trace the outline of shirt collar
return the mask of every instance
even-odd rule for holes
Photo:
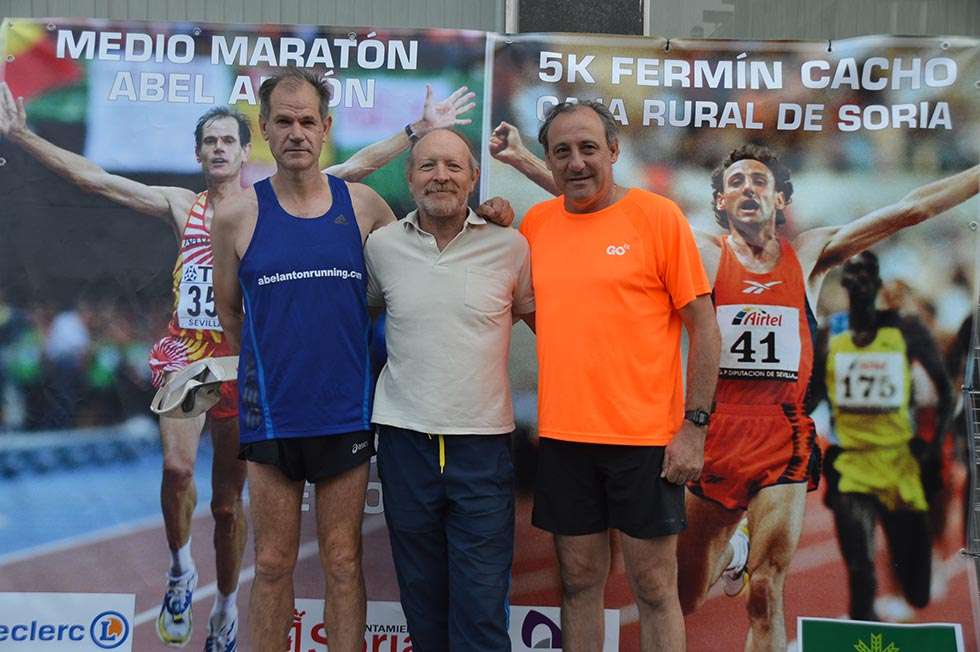
[[[413,210],[401,221],[404,229],[413,228],[418,231],[422,230],[419,223],[418,210]],[[489,222],[483,218],[479,216],[470,207],[464,225],[464,230],[467,225],[485,225]]]

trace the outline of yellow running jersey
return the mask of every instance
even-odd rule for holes
[[[854,344],[851,331],[846,331],[831,338],[827,357],[826,378],[828,396],[834,421],[834,428],[843,451],[835,461],[834,467],[841,475],[838,487],[842,493],[858,493],[875,495],[888,510],[907,509],[924,512],[927,506],[920,478],[920,469],[908,446],[913,430],[910,414],[911,377],[907,343],[901,330],[893,326],[879,327],[875,339],[867,346],[859,347]]]
[[[843,449],[902,446],[914,436],[910,415],[911,377],[907,346],[903,333],[896,326],[879,327],[875,339],[867,346],[859,347],[854,344],[851,331],[846,331],[830,338],[826,370],[826,385],[834,420],[835,431]]]

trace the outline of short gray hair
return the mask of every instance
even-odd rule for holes
[[[558,115],[576,110],[580,108],[588,108],[594,111],[599,117],[603,125],[608,147],[618,140],[618,123],[606,106],[597,100],[587,100],[589,101],[574,102],[566,101],[553,106],[548,112],[538,134],[538,140],[544,147],[545,152],[548,153],[548,131],[551,124]]]
[[[325,119],[328,114],[331,96],[329,86],[324,77],[306,69],[291,66],[283,69],[262,82],[259,90],[260,106],[260,117],[265,121],[269,116],[271,95],[278,84],[284,81],[301,82],[308,83],[317,92],[319,99],[319,113],[321,119]]]

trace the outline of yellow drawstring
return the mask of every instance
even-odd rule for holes
[[[434,436],[438,437],[439,451],[439,460],[440,474],[443,474],[445,466],[445,444],[444,435],[439,434]],[[433,436],[432,434],[428,434],[429,439],[431,440]]]

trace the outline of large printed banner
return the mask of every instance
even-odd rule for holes
[[[509,613],[509,634],[512,650],[561,649],[560,610],[553,607],[528,607],[511,605]],[[401,605],[397,602],[372,602],[368,602],[364,649],[374,652],[408,652],[413,649],[412,641]],[[323,621],[324,601],[298,598],[295,605],[288,652],[304,652],[317,649],[318,645],[328,644],[328,636]],[[614,652],[619,649],[619,611],[607,609],[604,613],[605,637],[602,643],[602,652]]]
[[[808,495],[784,590],[788,643],[795,647],[797,618],[846,619],[863,599],[865,616],[889,621],[962,624],[966,650],[977,650],[969,564],[957,554],[964,541],[966,461],[963,422],[951,388],[959,387],[977,299],[975,279],[980,58],[976,38],[865,37],[834,42],[747,42],[549,34],[501,35],[467,31],[336,27],[6,19],[0,29],[0,78],[24,104],[25,125],[15,105],[0,105],[0,505],[0,592],[136,593],[130,640],[135,650],[157,649],[156,623],[170,557],[160,514],[161,453],[158,428],[147,408],[153,391],[146,359],[172,317],[214,323],[207,264],[179,269],[174,298],[175,205],[208,187],[195,131],[202,114],[221,106],[244,114],[252,146],[215,164],[236,168],[242,188],[275,172],[275,163],[259,131],[258,89],[263,78],[287,66],[303,66],[325,76],[330,86],[333,126],[319,163],[332,174],[371,185],[400,217],[413,208],[403,172],[408,130],[454,124],[470,139],[481,163],[480,199],[503,195],[519,215],[557,191],[537,136],[545,112],[560,101],[602,100],[619,126],[615,182],[663,194],[679,204],[701,242],[729,243],[724,209],[754,213],[774,208],[750,189],[736,194],[726,182],[724,161],[734,149],[752,144],[782,185],[776,234],[792,244],[860,239],[877,255],[880,279],[870,280],[871,294],[851,304],[833,249],[797,248],[801,265],[815,265],[795,306],[770,306],[765,299],[781,281],[746,280],[739,288],[739,302],[720,306],[723,377],[790,380],[814,364],[810,408],[825,452],[822,486]],[[560,649],[559,584],[551,537],[530,526],[531,488],[536,460],[536,363],[533,334],[515,327],[509,368],[519,429],[513,439],[518,484],[517,540],[511,589],[512,617],[530,626],[515,649]],[[841,509],[839,448],[870,432],[881,441],[914,440],[916,488],[897,497],[863,488],[862,524],[845,520],[859,512]],[[202,648],[216,581],[210,510],[213,445],[205,435],[198,451],[192,549],[200,577],[194,597],[192,647]],[[731,599],[715,588],[686,623],[690,650],[740,649],[749,630],[748,591]],[[384,497],[373,468],[364,518],[364,563],[368,595],[374,609],[399,599],[384,518]],[[300,648],[323,649],[313,629],[323,592],[310,494],[295,575],[297,597],[307,608]],[[616,535],[604,605],[619,614],[606,638],[624,650],[639,650],[639,610],[632,597]],[[853,347],[851,321],[875,313],[895,328],[868,347]],[[849,551],[872,535],[859,596],[853,596],[838,538]],[[251,547],[243,560],[239,597],[241,649],[249,649],[247,603],[255,568]],[[378,629],[377,650],[410,650],[407,630]],[[802,310],[814,327],[815,349],[783,325]],[[858,636],[830,627],[818,635],[850,650]],[[886,463],[874,468],[886,484],[897,471]],[[622,243],[606,243],[611,257],[628,253]]]

